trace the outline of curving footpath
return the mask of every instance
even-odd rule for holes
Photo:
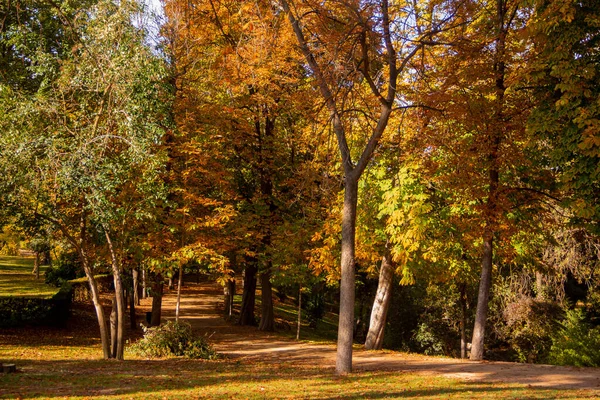
[[[272,363],[286,363],[328,366],[334,369],[335,363],[335,344],[315,344],[299,342],[276,335],[262,332],[253,327],[240,327],[226,321],[222,318],[218,307],[223,298],[221,287],[213,283],[201,283],[199,284],[187,284],[182,290],[182,297],[180,318],[190,323],[195,330],[208,336],[218,351],[232,358],[240,358]],[[522,384],[540,388],[583,389],[600,389],[600,368],[582,368],[500,362],[474,362],[455,359],[385,351],[368,351],[357,349],[354,354],[354,369],[365,371],[380,370],[429,374],[478,382],[498,382]],[[164,318],[174,318],[176,291],[171,291],[165,295],[163,302]]]

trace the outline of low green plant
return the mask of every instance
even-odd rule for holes
[[[161,326],[148,328],[144,327],[144,337],[131,346],[131,351],[135,354],[145,357],[152,358],[161,358],[173,356],[183,356],[188,358],[212,360],[218,358],[218,354],[206,340],[205,338],[194,334],[189,324],[179,322],[169,321]]]
[[[585,313],[580,309],[566,311],[565,319],[561,322],[559,330],[552,338],[552,344],[548,358],[549,363],[557,365],[565,365],[583,367],[600,367],[600,329],[597,327],[592,327],[586,320]]]

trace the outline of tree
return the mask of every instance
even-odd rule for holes
[[[0,138],[3,151],[0,165],[3,174],[1,187],[7,191],[9,208],[31,220],[41,220],[54,225],[77,251],[89,282],[100,328],[104,357],[123,358],[123,294],[121,286],[121,262],[112,243],[120,223],[149,217],[149,209],[162,201],[162,184],[159,173],[165,160],[159,148],[168,121],[169,94],[164,63],[146,45],[143,27],[135,26],[131,19],[140,12],[134,3],[104,1],[64,22],[66,30],[76,38],[72,47],[68,48],[55,79],[49,80],[34,93],[5,85],[0,88],[0,106],[6,118],[1,121],[3,132]],[[95,258],[105,245],[115,281],[118,319],[116,348],[110,349],[105,319],[94,278]],[[44,71],[44,61],[58,56],[52,52],[35,54],[30,72],[51,75],[55,70]]]
[[[341,168],[344,178],[344,200],[342,214],[340,309],[336,363],[336,371],[341,374],[350,372],[352,368],[352,349],[354,318],[355,276],[355,244],[358,183],[373,155],[395,109],[405,106],[403,94],[398,91],[399,75],[409,72],[413,60],[424,47],[433,43],[437,35],[453,26],[452,22],[460,8],[459,3],[403,4],[389,4],[387,0],[366,2],[344,1],[332,5],[309,1],[295,3],[291,1],[281,0],[281,6],[288,17],[302,53],[315,83],[328,111],[341,156]],[[352,122],[362,116],[367,120],[368,134],[351,147]],[[356,94],[368,93],[364,98]],[[369,88],[365,91],[359,90],[364,86]]]

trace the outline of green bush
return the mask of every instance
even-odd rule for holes
[[[50,266],[48,268],[45,273],[45,284],[54,285],[58,287],[62,286],[64,282],[83,276],[83,272],[80,263],[79,259],[76,253],[73,252],[69,253],[64,253]]]
[[[567,310],[565,318],[561,324],[557,333],[552,338],[552,344],[549,355],[548,360],[551,364],[584,367],[600,367],[600,329],[597,327],[593,327],[586,321],[585,314],[581,309]]]
[[[218,356],[216,352],[206,341],[203,337],[198,336],[193,333],[190,325],[186,323],[179,323],[172,321],[168,321],[167,323],[157,327],[147,328],[144,327],[144,337],[132,345],[131,349],[133,353],[144,357],[153,358],[157,358],[175,356],[183,356],[196,359],[200,358],[205,359],[216,359]]]

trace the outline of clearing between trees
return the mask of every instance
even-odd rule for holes
[[[202,283],[184,288],[181,301],[181,317],[192,325],[194,329],[211,337],[211,341],[218,351],[229,357],[268,363],[291,363],[295,365],[316,365],[334,368],[336,349],[334,344],[314,343],[291,340],[280,336],[259,331],[252,327],[244,327],[227,323],[221,316],[218,305],[222,298],[222,289],[213,283]],[[600,370],[593,368],[582,368],[502,362],[474,362],[442,357],[430,357],[414,354],[386,351],[365,351],[355,345],[354,356],[354,369],[360,371],[376,371],[416,372],[451,378],[458,378],[473,382],[497,382],[514,383],[543,388],[584,389],[600,389]],[[167,318],[173,318],[176,298],[174,293],[168,293],[163,300]]]

